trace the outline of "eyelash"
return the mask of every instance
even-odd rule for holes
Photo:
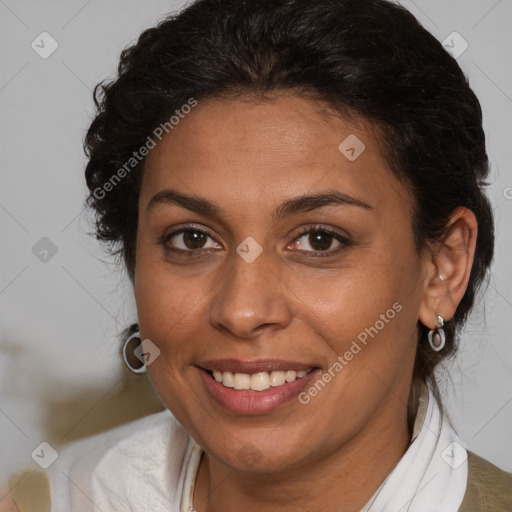
[[[321,225],[315,225],[303,228],[295,238],[292,243],[294,243],[305,235],[317,233],[327,234],[330,235],[342,245],[336,249],[323,251],[298,251],[317,257],[323,257],[330,256],[339,252],[345,248],[351,245],[350,240],[333,230]],[[211,250],[212,249],[188,249],[188,250],[169,247],[168,242],[174,236],[188,232],[194,232],[206,235],[212,239],[214,238],[206,231],[198,228],[193,225],[188,225],[173,232],[164,234],[159,242],[163,245],[166,251],[183,254],[192,257],[200,255],[204,252]]]
[[[320,233],[323,234],[327,234],[331,236],[342,245],[336,249],[334,249],[323,251],[302,251],[308,254],[317,257],[324,257],[331,256],[338,253],[346,247],[350,246],[351,244],[350,240],[331,229],[320,225],[313,226],[304,227],[295,238],[293,242],[295,242],[301,238],[305,235]]]

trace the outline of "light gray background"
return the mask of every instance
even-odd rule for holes
[[[46,396],[61,397],[92,383],[102,383],[106,392],[118,381],[120,368],[115,336],[122,327],[135,319],[134,298],[124,276],[112,266],[92,236],[82,209],[85,192],[82,140],[93,113],[92,87],[105,77],[114,77],[121,50],[169,11],[179,8],[184,3],[159,0],[46,0],[0,0],[0,216],[1,230],[0,303],[0,477],[13,468],[35,465],[29,454],[45,439],[42,405]],[[512,324],[512,275],[510,268],[512,193],[512,67],[510,63],[512,6],[511,0],[419,0],[402,2],[441,42],[455,30],[470,44],[458,60],[482,104],[492,170],[490,193],[496,216],[496,256],[488,292],[466,328],[459,357],[448,365],[443,378],[447,406],[457,430],[469,448],[510,472],[512,468],[512,344],[509,337]],[[49,32],[60,46],[48,59],[42,59],[30,46],[43,30]],[[58,252],[44,264],[32,253],[32,248],[42,237],[50,238]]]

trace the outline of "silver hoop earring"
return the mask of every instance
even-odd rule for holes
[[[142,341],[139,332],[135,332],[127,339],[123,346],[122,353],[124,362],[130,371],[134,373],[139,374],[146,372],[147,369],[145,364],[140,360],[136,354],[136,349],[142,345]],[[130,349],[127,354],[127,350],[129,346],[136,339],[138,339],[137,347],[133,350]],[[135,362],[135,359],[141,363],[141,366],[134,366],[130,361]]]
[[[446,343],[444,328],[443,330],[444,325],[444,321],[443,316],[437,315],[437,321],[434,329],[429,331],[428,336],[428,340],[431,347],[434,351],[438,352],[442,350],[445,346],[445,341]]]

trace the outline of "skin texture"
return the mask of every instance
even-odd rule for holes
[[[262,102],[251,97],[202,101],[149,153],[141,186],[134,285],[141,335],[159,347],[160,355],[147,369],[162,400],[205,451],[196,480],[194,505],[198,512],[276,510],[360,510],[404,454],[411,436],[407,426],[407,407],[417,341],[417,321],[434,328],[437,313],[450,320],[465,291],[473,259],[476,236],[476,221],[473,213],[461,207],[453,212],[447,237],[420,254],[414,248],[411,218],[413,199],[406,186],[390,172],[380,147],[377,132],[363,119],[326,115],[325,106],[287,91]],[[307,405],[293,400],[265,414],[252,416],[229,413],[210,398],[195,366],[206,359],[236,358],[244,361],[271,358],[298,361],[327,370],[364,330],[372,325],[397,302],[403,307]],[[365,202],[372,208],[349,205],[330,205],[274,220],[270,214],[286,199],[335,190]],[[159,203],[147,210],[152,197],[166,188],[215,201],[221,210],[219,218],[201,214],[170,203]],[[353,133],[366,145],[363,153],[352,162],[338,150],[338,144]],[[300,229],[320,224],[350,239],[347,245],[327,236],[321,244]],[[202,254],[183,234],[161,240],[187,223],[210,234],[199,244]],[[264,249],[251,264],[238,255],[235,248],[249,235]],[[315,256],[322,244],[332,255]],[[183,249],[180,255],[165,250],[165,245]]]

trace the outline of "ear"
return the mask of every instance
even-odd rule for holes
[[[467,288],[474,259],[477,235],[477,221],[473,212],[464,207],[458,207],[452,213],[448,222],[446,234],[443,238],[432,245],[425,257],[424,266],[427,276],[424,282],[424,291],[419,311],[419,320],[432,330],[435,326],[438,314],[446,321],[452,318]]]

